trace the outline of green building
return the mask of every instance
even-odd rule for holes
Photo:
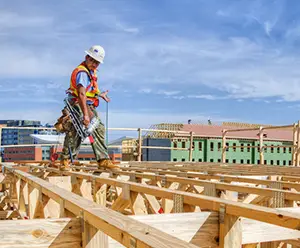
[[[260,164],[259,142],[255,140],[237,139],[227,139],[226,144],[228,147],[226,150],[226,163],[255,164]],[[193,146],[192,161],[199,162],[221,162],[222,152],[222,138],[199,138],[195,137],[194,139]],[[282,146],[288,146],[292,145],[292,142],[284,141],[267,141],[263,144],[270,147],[264,148],[264,164],[275,165],[292,165],[292,147],[279,147]],[[189,161],[189,151],[181,150],[171,150],[171,161]],[[189,139],[183,138],[172,138],[171,147],[176,148],[190,148],[190,143]]]
[[[235,123],[230,125],[229,123],[217,126],[211,125],[179,124],[167,124],[161,124],[156,126],[157,129],[163,129],[185,131],[185,134],[153,133],[148,135],[152,146],[166,146],[166,144],[175,149],[169,150],[150,149],[144,149],[147,153],[143,160],[160,161],[189,161],[189,157],[190,139],[189,132],[193,132],[193,142],[192,161],[199,162],[222,162],[222,129],[234,129],[242,127]],[[229,132],[226,136],[226,163],[251,164],[260,164],[259,138],[257,129],[253,131]],[[292,160],[293,130],[280,130],[272,129],[264,132],[263,145],[267,147],[264,148],[264,164],[273,165],[292,165]],[[242,128],[253,127],[253,124],[244,125],[243,123]],[[176,150],[176,148],[183,148],[187,150]],[[152,152],[154,156],[150,156]]]

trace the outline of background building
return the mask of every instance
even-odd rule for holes
[[[194,132],[193,145],[193,152],[192,161],[203,162],[221,162],[222,150],[222,129],[229,129],[253,127],[255,124],[233,123],[224,123],[220,125],[186,124],[160,124],[156,126],[157,129],[176,130],[190,132]],[[226,138],[226,146],[230,146],[226,150],[226,163],[255,164],[259,164],[259,140],[258,131],[244,131],[242,132],[230,132]],[[275,165],[292,165],[292,147],[283,147],[293,145],[293,133],[292,129],[288,130],[275,130],[268,130],[264,132],[264,145],[271,146],[264,149],[264,164]],[[144,145],[155,146],[164,146],[176,148],[190,148],[190,138],[188,134],[178,134],[174,135],[169,133],[148,133],[143,142]],[[189,150],[174,150],[152,149],[143,149],[142,161],[189,161]]]
[[[2,129],[1,140],[1,145],[9,145],[28,144],[32,144],[34,143],[34,139],[30,137],[30,134],[38,133],[38,130],[32,129],[8,129],[4,128]],[[5,125],[8,127],[40,127],[41,125],[40,121],[20,120],[0,120],[0,124]]]
[[[29,135],[31,134],[38,133],[38,130],[34,129],[24,129],[12,128],[6,129],[8,128],[2,128],[1,137],[1,145],[12,145],[31,144],[35,144],[34,139]],[[38,160],[42,159],[39,154],[42,154],[42,148],[26,147],[14,147],[13,149],[10,147],[5,147],[7,148],[1,149],[2,161],[23,160],[31,160],[28,158],[39,158]],[[22,120],[0,120],[0,124],[3,127],[40,127],[41,125],[40,121]]]

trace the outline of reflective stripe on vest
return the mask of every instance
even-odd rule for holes
[[[81,63],[78,67],[74,69],[71,75],[70,83],[70,87],[68,90],[68,92],[72,94],[74,96],[78,97],[78,93],[77,89],[76,78],[78,73],[83,71],[87,73],[90,80],[90,84],[87,86],[86,91],[86,95],[89,101],[90,100],[95,100],[99,97],[96,96],[100,94],[100,90],[98,88],[96,70],[95,70],[93,76],[90,72],[84,65],[84,63]],[[90,92],[89,89],[92,88],[92,89]]]

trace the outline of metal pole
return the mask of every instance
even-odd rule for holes
[[[108,103],[107,101],[106,108],[106,146],[108,146]]]
[[[297,134],[297,146],[296,150],[297,148],[296,153],[296,166],[299,166],[300,152],[300,121],[298,121]]]
[[[293,129],[293,139],[292,154],[292,166],[296,166],[296,162],[297,150],[297,137],[298,133],[297,135],[298,129],[297,130],[297,125],[295,122]]]
[[[192,161],[193,153],[193,133],[191,130],[190,135],[190,140],[189,155],[189,161],[191,162]]]
[[[141,162],[142,160],[142,132],[141,128],[138,128],[138,161]]]

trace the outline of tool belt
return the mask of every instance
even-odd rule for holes
[[[65,107],[62,111],[62,115],[61,116],[54,125],[55,128],[58,133],[65,133],[71,130],[72,126],[72,122],[70,117],[69,116],[68,110]]]
[[[72,126],[72,121],[70,117],[68,109],[66,107],[62,110],[62,114],[61,116],[54,125],[54,128],[55,126],[57,132],[61,133],[65,133],[71,130]],[[88,113],[88,114],[91,120],[94,116],[93,112],[92,111],[96,108],[92,105],[87,105]],[[74,105],[79,103],[73,102],[72,105]],[[78,108],[80,108],[78,105]]]

